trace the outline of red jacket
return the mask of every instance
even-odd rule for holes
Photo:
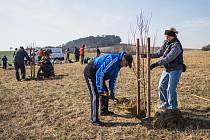
[[[80,50],[80,55],[84,55],[85,51],[84,53],[84,47],[81,47]]]
[[[44,52],[45,51],[41,50],[38,52],[38,56],[44,56]]]

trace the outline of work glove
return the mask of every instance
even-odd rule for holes
[[[141,56],[141,58],[147,58],[147,54],[140,54]]]
[[[156,67],[161,65],[157,62],[150,65],[150,70],[154,69]]]
[[[101,96],[107,96],[108,98],[109,94],[109,93],[105,91],[98,94]]]

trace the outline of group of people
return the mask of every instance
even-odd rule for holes
[[[109,110],[109,99],[115,100],[116,93],[115,92],[116,83],[118,74],[121,68],[129,66],[129,68],[132,68],[133,59],[132,55],[126,52],[121,52],[117,54],[106,54],[100,55],[100,51],[97,47],[97,56],[85,66],[84,71],[84,77],[86,81],[89,90],[89,94],[91,102],[91,123],[94,125],[103,125],[99,118],[99,99],[100,101],[100,115],[103,116],[112,115],[115,113]],[[165,37],[165,41],[158,51],[152,54],[148,54],[150,58],[158,58],[162,57],[160,60],[150,65],[150,70],[160,66],[164,66],[164,71],[163,71],[159,81],[158,92],[160,102],[160,106],[158,108],[166,110],[177,109],[178,105],[177,100],[177,94],[176,89],[181,75],[186,69],[183,60],[183,49],[181,44],[177,36],[178,32],[174,27],[166,29],[164,33]],[[32,60],[22,46],[14,52],[14,63],[17,81],[20,81],[19,68],[21,72],[21,77],[24,81],[26,74],[24,60],[24,58],[31,62]],[[37,78],[44,77],[48,78],[54,75],[54,69],[49,57],[40,52],[39,56],[43,56],[38,58],[41,62],[41,64],[37,74]],[[74,53],[76,62],[80,61],[79,60],[79,55],[81,58],[81,64],[84,64],[85,45],[81,46],[80,51],[76,46]],[[6,68],[7,59],[5,55],[2,59],[3,63],[3,68],[7,69]],[[141,54],[141,58],[147,58],[147,54]],[[108,88],[105,81],[109,80],[109,86]]]
[[[84,64],[85,49],[85,45],[83,44],[80,49],[75,46],[74,49],[75,62],[79,62],[80,59],[80,63],[83,64]],[[71,49],[67,48],[66,53],[66,60],[67,62],[72,61],[69,59],[70,55],[70,50]]]
[[[103,125],[99,118],[99,111],[98,113],[99,105],[99,99],[100,101],[100,116],[112,115],[115,113],[111,111],[108,108],[109,99],[115,100],[115,86],[118,73],[121,69],[121,68],[129,66],[130,68],[132,67],[133,57],[129,54],[125,52],[122,52],[118,54],[105,54],[95,58],[85,67],[84,71],[84,75],[87,85],[89,92],[91,103],[91,114],[90,118],[92,125]],[[155,67],[164,66],[164,70],[161,76],[159,83],[159,90],[158,94],[159,94],[160,105],[158,108],[166,110],[170,110],[177,109],[178,104],[177,103],[177,94],[176,89],[182,72],[186,71],[186,68],[183,62],[183,49],[181,44],[177,37],[178,32],[174,27],[166,29],[164,33],[165,37],[165,40],[163,44],[157,52],[153,54],[150,54],[150,58],[158,58],[162,57],[160,60],[150,65],[150,70],[153,70]],[[109,88],[107,88],[105,80],[109,80]],[[145,54],[141,54],[141,58],[145,58],[148,56]]]
[[[80,56],[80,52],[79,47],[78,49],[75,45],[74,50],[75,62],[79,62]],[[69,48],[67,48],[65,53],[66,55],[65,61],[69,63],[73,62],[72,61],[70,58],[70,54],[71,52]],[[83,52],[84,54],[84,51]]]
[[[22,46],[14,52],[14,64],[16,77],[17,81],[25,80],[26,76],[25,61],[25,59],[31,63],[32,63],[32,59],[28,54],[26,50]],[[47,55],[44,54],[44,52],[40,58],[40,55],[42,50],[41,48],[38,57],[38,61],[42,62],[40,64],[40,65],[39,69],[37,73],[37,78],[42,78],[40,77],[49,78],[50,76],[54,76],[54,68],[51,62],[50,61],[50,57]],[[19,73],[19,69],[21,73],[21,78],[19,74]],[[33,62],[34,64],[34,61]]]
[[[38,61],[41,61],[42,57],[44,57],[44,56],[48,58],[49,60],[50,58],[50,54],[52,54],[52,50],[50,49],[44,50],[41,48],[37,53],[38,57]]]
[[[89,59],[90,59],[89,57],[85,57],[85,45],[83,44],[80,48],[79,50],[79,48],[75,46],[74,49],[75,62],[79,62],[79,59],[81,64],[85,64],[88,63]],[[71,62],[70,57],[69,59],[70,55],[70,50],[68,47],[66,50],[66,60],[65,58],[66,62]],[[97,51],[96,57],[100,56],[100,52],[101,53],[99,48],[97,45],[96,49],[96,53]]]
[[[13,56],[15,71],[17,81],[25,80],[26,76],[25,61],[27,61],[30,63],[32,63],[32,59],[28,54],[26,50],[25,50],[22,45],[19,49],[15,48],[15,50]],[[38,58],[39,68],[37,74],[37,78],[49,78],[50,76],[54,76],[54,68],[51,62],[50,61],[50,53],[52,53],[48,50],[44,51],[45,50],[41,49],[37,52]],[[85,60],[84,56],[85,52],[85,45],[82,45],[81,49],[80,47],[80,51],[76,46],[74,51],[76,63],[77,62],[79,61],[79,57],[81,57],[81,64],[84,64]],[[7,65],[7,58],[5,55],[2,59],[3,63],[3,69],[6,69]],[[67,53],[66,60],[68,59],[69,61],[69,55],[70,51],[71,50],[67,49]],[[19,74],[19,73],[19,69],[21,73],[21,78]],[[98,56],[101,54],[97,53],[97,57]],[[101,51],[98,49],[97,49],[97,50]]]

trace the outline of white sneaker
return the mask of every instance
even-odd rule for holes
[[[168,109],[164,106],[159,106],[158,109],[166,110]]]

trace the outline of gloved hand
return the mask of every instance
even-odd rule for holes
[[[107,94],[109,93],[105,91],[98,94],[101,96],[107,96],[107,98],[109,94]]]
[[[151,64],[150,66],[150,70],[151,70],[160,65],[157,61],[156,63]]]
[[[147,54],[140,54],[141,56],[141,58],[147,58]]]

